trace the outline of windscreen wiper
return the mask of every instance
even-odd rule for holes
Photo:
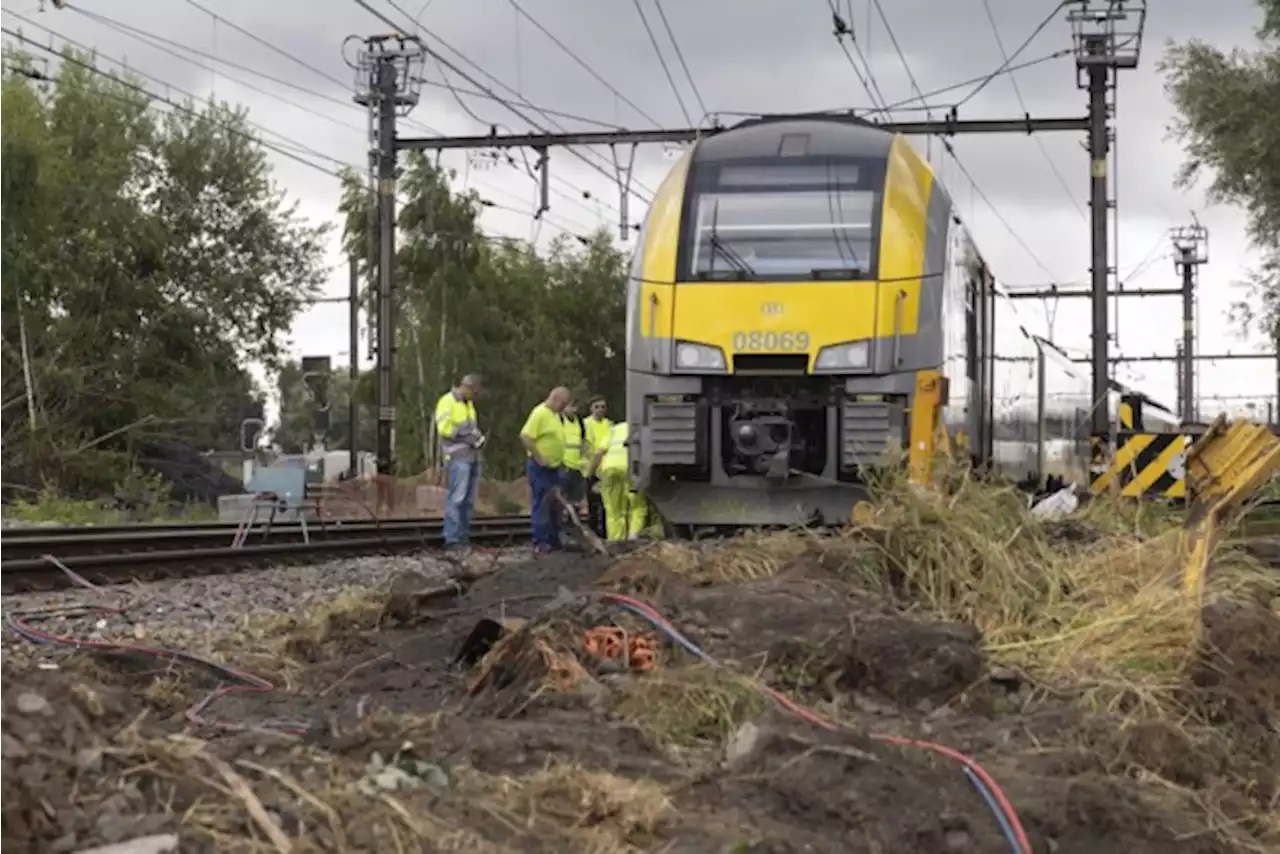
[[[716,253],[720,254],[734,267],[736,272],[743,278],[752,279],[756,278],[755,270],[734,250],[720,239],[718,232],[718,218],[719,200],[717,199],[713,207],[711,227],[709,241],[712,251],[709,268],[706,272],[708,278],[715,278],[714,260]]]

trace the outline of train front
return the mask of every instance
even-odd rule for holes
[[[860,122],[820,120],[754,121],[702,140],[681,159],[659,188],[641,232],[631,270],[627,316],[629,455],[633,482],[649,496],[668,523],[676,526],[785,524],[844,521],[864,493],[867,474],[898,458],[910,439],[911,409],[922,370],[935,379],[943,363],[942,286],[937,273],[946,263],[950,207],[926,164],[905,140]]]

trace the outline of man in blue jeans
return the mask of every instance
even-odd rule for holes
[[[520,433],[520,438],[528,456],[526,472],[531,492],[531,531],[536,553],[542,554],[560,549],[559,524],[560,508],[555,498],[555,491],[559,488],[564,457],[564,430],[560,415],[571,398],[571,392],[565,387],[555,387],[547,398],[532,409]]]
[[[446,499],[444,517],[444,533],[446,549],[468,546],[473,511],[476,500],[481,473],[480,452],[487,437],[479,430],[474,400],[480,390],[480,378],[475,375],[467,375],[460,380],[458,385],[440,398],[435,409],[435,421],[446,473]]]

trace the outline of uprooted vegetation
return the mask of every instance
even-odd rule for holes
[[[823,536],[807,532],[747,536],[711,545],[660,543],[614,559],[573,557],[509,567],[476,566],[453,587],[410,575],[386,590],[353,591],[321,608],[213,641],[215,655],[276,681],[275,692],[223,696],[203,716],[246,724],[298,719],[310,728],[303,738],[256,730],[202,739],[181,733],[185,711],[214,685],[165,664],[140,671],[110,659],[66,659],[58,671],[5,672],[3,840],[35,839],[43,850],[65,850],[165,830],[183,836],[183,851],[991,852],[1011,850],[981,794],[954,759],[903,739],[962,750],[984,767],[1013,805],[1036,852],[1265,852],[1280,846],[1280,588],[1275,574],[1231,547],[1216,556],[1204,619],[1177,592],[1176,532],[1110,506],[1055,523],[1033,520],[1016,493],[964,483],[950,496],[895,490],[859,529]],[[653,605],[701,654],[691,652],[608,592]],[[455,661],[480,617],[506,620],[508,632]],[[789,711],[766,692],[772,687],[801,706]]]

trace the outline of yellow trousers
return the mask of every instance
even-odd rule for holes
[[[647,503],[642,496],[632,490],[626,471],[615,473],[601,472],[599,481],[602,502],[605,514],[607,539],[611,541],[627,540],[632,535],[638,536],[645,526],[647,514]]]

